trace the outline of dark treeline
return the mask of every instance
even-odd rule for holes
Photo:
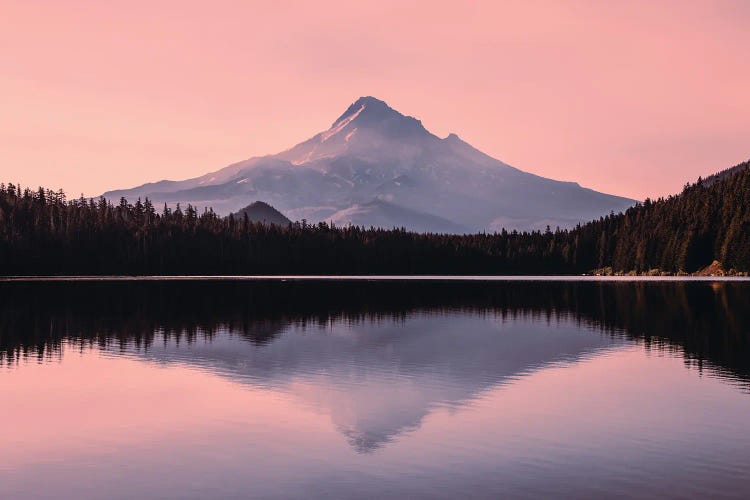
[[[77,282],[0,282],[0,363],[14,363],[29,356],[43,358],[60,354],[63,343],[81,348],[95,346],[104,349],[147,349],[156,342],[193,342],[211,339],[225,331],[258,346],[272,342],[289,324],[311,324],[325,326],[333,322],[400,321],[412,313],[444,313],[493,314],[506,319],[523,318],[549,322],[571,318],[604,335],[625,336],[653,349],[678,350],[690,364],[721,371],[750,383],[750,284],[741,282],[706,283],[702,282],[456,282],[236,281],[195,281]]]
[[[158,210],[147,199],[113,205],[104,199],[67,200],[63,192],[24,189],[12,184],[0,185],[0,275],[143,275],[360,274],[578,274],[601,268],[641,272],[657,269],[668,272],[693,272],[716,260],[739,271],[750,271],[750,163],[744,163],[706,181],[686,186],[682,194],[640,204],[621,214],[612,214],[570,230],[458,235],[419,234],[397,229],[388,230],[295,223],[284,227],[253,223],[244,218],[220,217],[210,210],[199,213],[192,207]]]

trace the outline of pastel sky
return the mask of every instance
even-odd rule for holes
[[[638,199],[676,193],[687,182],[750,158],[750,38],[750,1],[456,1],[210,1],[0,0],[0,180],[64,189],[73,195],[95,196],[108,189],[129,187],[149,181],[196,176],[252,156],[279,152],[325,129],[360,95],[376,95],[401,112],[420,118],[428,129],[443,137],[452,131],[483,151],[523,170]]]

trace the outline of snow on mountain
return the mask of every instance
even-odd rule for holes
[[[418,119],[400,114],[375,97],[362,97],[355,102],[325,131],[279,154],[252,158],[199,177],[182,181],[161,181],[130,189],[107,192],[103,195],[109,199],[148,197],[156,203],[190,203],[197,207],[211,206],[219,213],[235,212],[254,199],[262,199],[297,220],[323,221],[446,232],[510,229],[543,229],[546,225],[568,227],[632,205],[635,201],[582,188],[578,183],[556,181],[518,170],[477,150],[454,134],[442,139],[429,132]]]

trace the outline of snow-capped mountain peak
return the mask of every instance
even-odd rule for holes
[[[354,120],[357,118],[362,111],[364,111],[366,104],[362,104],[357,110],[341,119],[335,123],[333,125],[329,130],[321,134],[321,142],[324,142],[334,135],[335,135],[343,130]]]
[[[105,193],[109,199],[147,197],[158,203],[191,203],[199,207],[210,206],[219,213],[235,212],[255,199],[263,199],[295,220],[326,221],[447,232],[510,229],[532,229],[550,226],[570,227],[608,213],[625,209],[635,201],[582,188],[576,183],[555,181],[521,171],[483,153],[452,133],[442,139],[429,132],[418,119],[402,114],[375,97],[367,96],[358,99],[326,130],[279,154],[252,158],[198,178],[181,181],[161,181],[132,189]]]
[[[358,115],[366,108],[368,108],[367,114],[371,116],[376,115],[382,117],[394,114],[399,115],[401,114],[391,108],[383,101],[371,96],[366,96],[359,98],[349,106],[345,112],[333,123],[332,128],[344,120],[349,119],[354,119]]]

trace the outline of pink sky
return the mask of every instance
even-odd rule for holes
[[[0,0],[0,180],[65,189],[72,195],[96,196],[107,189],[129,187],[153,180],[190,178],[252,156],[279,152],[325,129],[360,95],[376,95],[401,112],[419,117],[428,129],[443,137],[453,131],[481,150],[523,170],[638,199],[678,192],[686,182],[750,158],[750,53],[746,27],[750,26],[750,3],[744,1],[572,2],[495,1],[481,2],[376,2],[125,1]]]

